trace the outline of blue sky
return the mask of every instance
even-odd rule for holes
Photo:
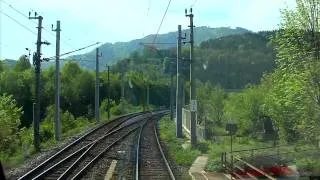
[[[58,0],[0,0],[0,10],[18,21],[35,33],[37,24],[35,20],[29,20],[8,6],[10,5],[27,16],[29,11],[35,11],[44,17],[43,24],[43,39],[52,43],[52,45],[42,47],[42,52],[45,57],[50,57],[55,55],[55,39],[54,32],[51,31],[51,24],[55,25],[57,20],[61,20],[61,53],[76,49],[97,42],[112,42],[127,41],[143,37],[150,34],[155,34],[167,5],[168,0]],[[160,31],[160,33],[164,33],[177,30],[177,24],[181,24],[183,28],[187,28],[188,20],[184,15],[184,10],[194,4],[194,22],[196,26],[203,26],[218,27],[225,26],[246,28],[253,31],[268,30],[277,29],[280,22],[280,9],[288,6],[290,8],[294,7],[295,0],[172,0],[172,1]],[[26,53],[25,47],[35,50],[36,35],[22,27],[0,12],[0,59],[7,58],[16,59],[21,55]],[[92,50],[91,48],[77,53],[83,53]]]

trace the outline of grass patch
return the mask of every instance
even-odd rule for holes
[[[50,114],[47,117],[51,117],[42,122],[40,126],[41,132],[41,147],[42,151],[46,151],[51,149],[59,144],[66,142],[70,137],[74,136],[79,135],[88,130],[96,125],[95,119],[89,119],[82,117],[74,118],[69,112],[70,116],[66,116],[64,112],[62,118],[64,118],[62,122],[63,127],[61,137],[61,142],[56,142],[54,136],[54,114],[53,116],[54,111],[51,110]],[[33,143],[33,128],[31,127],[29,128],[25,128],[21,130],[19,135],[19,139],[14,148],[10,152],[0,151],[0,159],[3,164],[7,169],[16,167],[20,164],[24,163],[24,161],[38,154],[35,150]],[[136,112],[141,110],[142,107],[129,105],[125,112]],[[101,117],[101,123],[105,123],[107,120],[107,113],[105,112],[103,117]],[[110,114],[110,121],[122,115],[120,114],[118,115],[114,114]]]
[[[209,142],[209,152],[208,150],[209,157],[209,161],[206,170],[209,171],[219,172],[222,171],[221,160],[221,154],[224,152],[230,152],[231,148],[230,146],[231,142],[229,136],[219,143]],[[265,142],[257,141],[250,139],[245,140],[247,141],[237,140],[233,141],[232,146],[233,144],[233,151],[250,149],[253,148],[267,147],[271,146],[271,142]],[[244,152],[246,153],[246,155],[251,153],[249,152]],[[238,154],[242,157],[241,153]]]
[[[194,149],[189,146],[190,147],[183,148],[182,145],[186,143],[187,143],[188,139],[184,138],[180,138],[182,139],[176,137],[176,133],[175,122],[170,120],[171,119],[167,116],[161,120],[159,124],[160,130],[160,136],[161,140],[165,143],[168,149],[168,153],[170,157],[174,160],[177,165],[186,166],[190,166],[196,158],[196,157],[200,155],[201,153],[198,149]]]
[[[279,147],[280,157],[283,160],[287,160],[291,161],[286,165],[296,165],[299,170],[306,171],[315,172],[319,173],[320,169],[320,163],[319,158],[310,157],[304,153],[306,153],[305,149],[311,149],[314,151],[319,151],[314,146],[310,145],[306,145],[302,146],[297,144],[298,145],[284,145]],[[208,155],[209,153],[209,161],[206,170],[211,171],[218,172],[223,170],[221,166],[221,153],[226,152],[230,152],[230,138],[226,137],[223,141],[218,142],[208,142],[209,146]],[[233,141],[233,151],[242,150],[246,150],[254,148],[273,147],[273,141],[261,141],[253,139],[247,138],[247,141],[237,140]],[[274,148],[266,149],[254,151],[254,156],[266,154],[272,154],[276,156],[278,149],[276,147]],[[236,152],[235,154],[241,157],[251,157],[251,151],[244,152]],[[316,154],[313,156],[317,156]]]

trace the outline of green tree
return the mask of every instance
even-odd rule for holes
[[[238,124],[239,128],[239,133],[242,135],[246,135],[255,136],[259,132],[263,132],[263,124],[262,120],[265,115],[263,111],[265,89],[258,86],[254,86],[246,89],[243,92],[233,93],[230,94],[225,102],[224,113],[224,117],[226,121],[230,120],[234,121]]]
[[[320,75],[317,69],[319,68],[319,33],[320,27],[318,22],[320,10],[320,1],[306,0],[297,0],[297,5],[296,9],[290,10],[286,9],[282,11],[282,18],[281,29],[272,40],[277,52],[277,68],[273,74],[265,78],[264,83],[269,84],[270,89],[268,98],[266,100],[266,104],[265,109],[269,116],[273,118],[277,124],[282,140],[289,141],[295,141],[299,139],[304,139],[313,140],[320,131],[320,124],[319,120],[320,116]]]
[[[4,72],[5,66],[4,68],[5,64],[0,60],[0,74],[3,70]]]
[[[21,121],[21,125],[29,127],[32,121],[32,100],[33,94],[32,96],[33,80],[33,69],[29,69],[22,72],[18,72],[10,70],[3,71],[0,75],[0,94],[5,93],[12,94],[15,99],[18,105],[22,107],[23,107],[23,113]]]
[[[28,58],[24,55],[22,55],[19,59],[15,66],[14,65],[14,70],[18,72],[20,72],[28,69],[31,68],[31,65]]]
[[[217,128],[221,128],[221,127],[223,123],[224,111],[223,113],[224,107],[225,93],[223,89],[219,86],[217,86],[213,87],[213,86],[210,82],[206,82],[206,83],[200,85],[200,87],[198,84],[197,93],[197,97],[199,101],[198,104],[198,121],[201,125],[206,126],[207,129],[209,134],[208,135],[213,134]]]
[[[22,108],[17,107],[16,101],[14,100],[12,95],[9,95],[5,94],[0,96],[0,146],[0,150],[1,152],[5,152],[7,154],[14,154],[17,149],[16,147],[18,143],[18,136],[20,121],[20,117],[22,114]]]

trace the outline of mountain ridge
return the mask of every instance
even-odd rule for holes
[[[109,43],[107,42],[102,45],[98,47],[102,55],[100,65],[100,67],[105,67],[106,64],[110,65],[115,63],[120,60],[129,56],[132,52],[137,51],[142,51],[144,47],[142,44],[147,43],[152,43],[154,38],[155,34],[151,34],[142,38],[129,41],[125,42],[121,42]],[[233,35],[242,34],[247,33],[252,31],[239,27],[233,28],[227,27],[223,27],[213,28],[206,26],[202,26],[200,27],[195,27],[194,29],[195,45],[199,46],[201,42],[211,39],[214,39],[226,36]],[[164,49],[169,48],[176,47],[177,31],[173,31],[157,35],[157,40],[155,44],[154,46],[160,49]],[[84,54],[78,55],[74,55],[67,58],[71,59],[78,60],[81,66],[90,69],[95,69],[95,64],[87,60],[95,61],[95,50],[91,50],[93,51]],[[187,29],[182,30],[182,34],[189,34],[190,30]],[[156,44],[157,43],[165,43],[167,44]]]

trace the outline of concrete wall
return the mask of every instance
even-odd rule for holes
[[[183,129],[187,134],[188,132],[188,137],[190,137],[190,114],[191,114],[189,109],[187,109],[183,108],[182,111],[182,123]],[[197,139],[199,140],[203,140],[205,135],[204,133],[205,131],[204,132],[204,127],[200,126],[197,122],[196,135],[197,133]],[[197,118],[197,113],[196,115],[196,120]]]

